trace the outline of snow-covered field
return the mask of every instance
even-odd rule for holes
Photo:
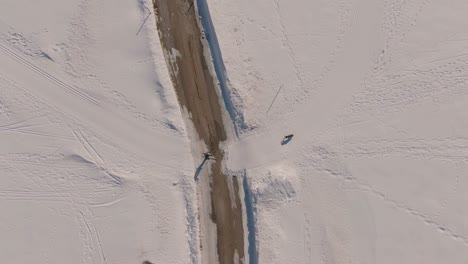
[[[234,104],[242,111],[245,124],[251,128],[244,130],[237,141],[228,146],[228,168],[234,170],[246,169],[255,199],[259,263],[466,263],[468,259],[468,193],[468,62],[467,1],[378,1],[370,0],[342,1],[278,0],[240,1],[208,0],[209,5],[230,82]],[[294,138],[288,144],[280,145],[281,137],[294,132]],[[278,97],[268,112],[273,99],[282,85]]]
[[[130,0],[126,1],[75,0],[71,1],[48,0],[44,1],[4,0],[0,5],[0,263],[141,263],[146,260],[155,263],[188,263],[191,255],[187,225],[193,206],[193,166],[188,140],[160,46],[153,13],[149,17],[147,8],[152,11],[151,1]]]
[[[468,18],[468,2],[461,0],[450,1],[296,0],[207,0],[227,72],[232,102],[242,119],[238,140],[226,144],[227,168],[233,171],[245,170],[254,202],[259,263],[466,263],[468,259],[468,133]],[[141,0],[116,1],[104,0],[41,1],[3,0],[0,4],[0,215],[0,263],[197,263],[198,253],[194,166],[187,134],[163,57],[149,1]],[[282,136],[294,133],[290,143],[281,144]]]

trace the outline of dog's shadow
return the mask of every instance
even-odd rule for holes
[[[281,145],[285,145],[289,143],[292,139],[292,137],[286,137],[282,139],[281,144]]]

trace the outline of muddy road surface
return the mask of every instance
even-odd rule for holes
[[[191,114],[191,120],[200,138],[214,156],[214,161],[207,162],[205,166],[211,166],[211,172],[200,175],[207,184],[199,184],[199,208],[208,208],[208,210],[200,210],[200,228],[203,233],[204,228],[203,223],[212,222],[216,225],[216,235],[201,234],[202,263],[211,263],[212,259],[203,256],[216,256],[221,264],[241,263],[244,258],[244,236],[242,219],[242,207],[239,195],[239,182],[233,177],[224,175],[222,166],[223,152],[218,143],[225,141],[228,135],[223,124],[223,106],[217,92],[217,84],[209,69],[212,62],[205,60],[201,30],[197,22],[198,18],[195,4],[190,0],[153,0],[154,7],[159,35],[165,53],[167,65],[175,88],[181,108],[187,109]],[[200,148],[198,140],[192,140],[192,146],[195,150]],[[210,244],[217,245],[214,249],[208,246]],[[209,239],[216,239],[216,241],[205,241]],[[205,252],[215,250],[217,252]]]

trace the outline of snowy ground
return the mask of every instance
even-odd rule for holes
[[[468,69],[467,1],[374,1],[370,0],[340,1],[281,0],[237,1],[208,0],[226,68],[234,106],[242,111],[244,128],[238,140],[228,145],[228,169],[246,170],[255,200],[259,263],[465,263],[468,258],[468,193],[468,136]],[[49,0],[43,1],[5,0],[0,3],[0,232],[0,262],[9,263],[140,263],[146,260],[156,263],[185,263],[197,260],[196,227],[193,208],[193,163],[185,130],[156,34],[154,16],[150,16],[141,30],[151,4],[145,1]],[[282,136],[295,133],[291,143],[280,145]],[[270,105],[280,87],[279,95],[269,111]]]
[[[159,43],[153,14],[149,16],[145,6],[151,8],[151,1],[109,1],[81,0],[65,1],[51,0],[43,1],[5,0],[0,3],[0,205],[2,211],[0,218],[0,263],[141,263],[146,260],[156,263],[189,263],[190,253],[186,208],[193,206],[193,168],[189,145],[178,106]],[[139,30],[146,17],[146,24]]]
[[[468,65],[467,2],[461,0],[448,3],[444,1],[333,1],[287,0],[235,1],[209,0],[209,5],[234,97],[234,104],[243,112],[245,124],[251,128],[241,133],[240,140],[228,146],[228,167],[233,170],[246,169],[256,200],[257,235],[260,263],[465,263],[468,258],[468,212],[467,208],[468,168]],[[296,134],[291,142],[285,145],[280,144],[282,137],[290,133]],[[283,86],[271,110],[267,112],[276,92]]]

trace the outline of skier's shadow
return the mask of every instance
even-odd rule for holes
[[[194,179],[197,182],[199,178],[199,174],[200,174],[202,170],[204,165],[208,159],[209,158],[204,158],[202,162],[197,168],[195,172]]]

